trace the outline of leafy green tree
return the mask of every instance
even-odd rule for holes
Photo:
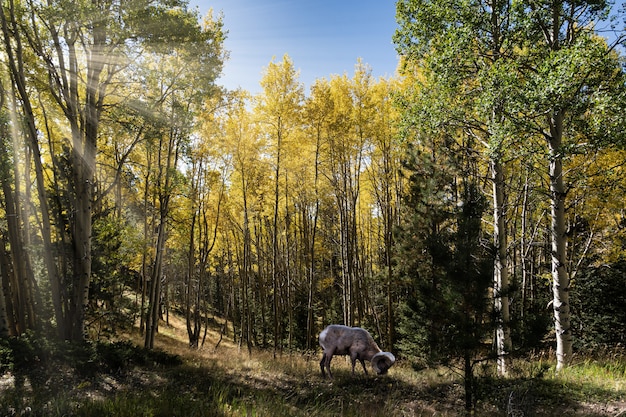
[[[576,336],[576,345],[584,349],[612,348],[618,346],[622,346],[626,341],[626,314],[623,307],[626,302],[626,297],[623,290],[626,285],[626,261],[622,259],[609,265],[592,266],[582,269],[577,276],[575,286],[576,290],[572,297],[573,322],[574,332]]]
[[[576,186],[567,179],[568,170],[572,176],[572,168],[564,169],[569,157],[578,153],[586,153],[623,143],[625,129],[620,116],[623,112],[626,93],[623,71],[618,57],[604,40],[593,33],[594,23],[604,18],[609,11],[609,2],[530,2],[523,11],[521,21],[527,29],[527,36],[522,44],[524,50],[518,71],[525,81],[515,107],[521,116],[519,120],[528,132],[532,132],[543,141],[545,148],[551,217],[550,229],[554,323],[556,336],[557,370],[567,366],[572,357],[573,339],[570,304],[571,280],[572,271],[568,270],[566,212],[568,188]]]
[[[135,289],[138,275],[129,269],[130,259],[130,253],[126,248],[130,246],[129,242],[131,233],[130,228],[123,223],[122,219],[112,216],[101,216],[94,219],[93,230],[93,267],[89,298],[89,305],[86,315],[89,322],[88,330],[91,337],[107,339],[121,331],[129,331],[135,323],[136,311],[131,298],[127,297],[127,292]]]
[[[449,129],[462,129],[482,144],[489,161],[493,188],[493,239],[496,249],[494,284],[495,310],[500,313],[500,326],[496,334],[497,356],[502,357],[511,347],[507,334],[509,285],[506,216],[506,164],[518,156],[533,160],[535,156],[545,155],[548,167],[546,175],[551,215],[551,246],[554,319],[556,328],[558,369],[565,366],[571,356],[572,345],[569,308],[570,273],[567,269],[566,201],[567,183],[563,166],[568,157],[583,149],[598,149],[620,140],[622,129],[618,115],[623,107],[624,88],[623,75],[616,55],[604,40],[594,35],[592,23],[609,13],[606,2],[531,2],[489,1],[474,3],[407,0],[398,3],[399,30],[394,38],[407,62],[422,73],[421,89],[433,89],[426,99],[429,110],[418,104],[417,109],[427,114],[428,122]]]

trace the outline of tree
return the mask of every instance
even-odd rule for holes
[[[57,327],[61,338],[78,341],[85,337],[85,317],[92,271],[92,221],[101,196],[96,195],[96,166],[103,116],[108,109],[121,104],[117,88],[126,75],[121,75],[134,62],[142,62],[141,54],[144,50],[140,45],[163,50],[179,48],[181,40],[186,40],[187,49],[194,49],[195,58],[204,65],[205,70],[195,80],[213,81],[221,68],[221,23],[209,23],[201,31],[196,13],[188,11],[184,2],[154,3],[137,0],[120,5],[109,2],[73,2],[70,8],[63,0],[44,3],[33,1],[3,3],[2,18],[4,50],[9,58],[10,70],[26,120],[26,136],[33,155],[41,216],[45,263],[48,271]],[[46,132],[50,153],[54,157],[55,207],[49,207],[38,131]],[[24,71],[25,58],[32,61],[32,71]],[[46,129],[36,128],[41,119]],[[56,226],[56,235],[52,233],[51,226]],[[54,250],[56,244],[62,250]]]
[[[60,280],[54,258],[48,196],[44,179],[44,172],[40,146],[37,137],[37,124],[33,107],[33,103],[28,88],[29,80],[25,68],[25,61],[28,57],[23,44],[27,42],[21,34],[20,23],[17,17],[22,15],[21,4],[17,7],[12,1],[2,5],[1,21],[3,38],[8,67],[12,82],[14,94],[18,97],[19,109],[15,109],[15,115],[22,115],[24,122],[23,134],[25,139],[25,147],[32,156],[34,167],[38,200],[41,214],[41,234],[44,248],[43,252],[44,262],[51,287],[55,316],[59,329],[59,334],[64,335],[66,324],[63,320],[63,314],[61,298]],[[28,238],[28,222],[24,220],[24,239]],[[29,195],[30,190],[27,185],[25,195]],[[16,185],[18,184],[18,178],[14,178]],[[26,277],[30,280],[35,277]],[[14,248],[19,253],[20,249]],[[16,193],[20,187],[16,187]]]
[[[225,174],[224,181],[230,185],[225,208],[228,221],[222,232],[225,249],[228,253],[228,269],[231,273],[232,302],[236,301],[235,291],[238,295],[239,303],[233,306],[234,316],[238,316],[240,320],[232,319],[240,324],[239,343],[245,343],[250,354],[254,342],[253,315],[254,310],[252,292],[253,282],[256,268],[258,280],[262,279],[260,254],[254,252],[255,232],[260,233],[256,227],[265,211],[263,194],[269,193],[267,182],[271,175],[268,163],[262,156],[266,153],[267,143],[265,139],[260,133],[258,124],[253,120],[253,115],[248,109],[249,94],[241,90],[230,93],[228,109],[221,134],[216,141],[214,150],[222,160]],[[266,324],[266,297],[260,297],[261,324],[264,340]],[[232,256],[232,241],[235,241],[235,257]],[[267,291],[263,287],[263,283],[259,283],[260,291]],[[239,286],[234,285],[239,280]]]
[[[156,52],[151,63],[156,70],[149,71],[148,88],[145,98],[150,111],[151,128],[147,129],[146,136],[154,142],[156,154],[156,174],[151,178],[155,183],[156,204],[158,213],[155,251],[152,267],[149,304],[146,316],[145,347],[152,348],[159,321],[161,301],[161,286],[164,279],[163,269],[172,200],[182,179],[178,164],[188,146],[194,127],[194,119],[205,99],[217,91],[212,84],[219,68],[220,45],[215,43],[221,39],[221,21],[212,21],[211,14],[204,28],[199,27],[195,13],[181,15],[183,27],[172,32],[177,36],[186,35],[186,43],[181,46],[162,44],[156,45]]]
[[[311,132],[310,136],[315,140],[313,169],[314,175],[313,182],[314,198],[302,198],[301,204],[302,216],[303,239],[307,269],[308,282],[306,347],[310,349],[315,346],[316,340],[314,301],[317,284],[318,272],[316,268],[317,261],[316,256],[316,247],[321,199],[320,160],[324,139],[329,133],[333,107],[331,96],[330,86],[327,80],[322,79],[315,82],[311,89],[311,94],[305,105],[305,119]],[[310,192],[310,188],[304,187],[303,192]]]
[[[361,196],[362,175],[365,169],[366,153],[372,131],[373,108],[371,91],[373,82],[370,69],[362,62],[358,62],[355,67],[354,77],[350,78],[346,75],[332,77],[330,81],[330,91],[333,107],[331,123],[332,127],[324,141],[324,151],[321,162],[331,187],[338,221],[338,244],[335,249],[339,255],[342,300],[341,309],[344,324],[351,325],[362,322],[365,312],[363,300],[368,289],[363,283],[364,275],[361,270],[363,252],[359,246],[359,203]]]
[[[48,31],[42,34],[36,25],[23,32],[34,53],[39,57],[41,65],[47,76],[50,95],[66,119],[70,132],[69,153],[71,174],[67,179],[69,209],[74,213],[69,223],[72,253],[70,263],[72,288],[67,297],[57,304],[57,322],[64,338],[76,341],[85,337],[85,313],[87,306],[92,264],[91,248],[93,189],[99,127],[108,88],[121,63],[115,58],[119,47],[119,32],[115,25],[117,20],[111,18],[115,12],[111,4],[78,2],[71,8],[71,13],[53,14],[63,6],[57,2],[44,5],[30,3],[26,14],[31,22],[40,22]]]
[[[398,19],[401,25],[394,38],[400,52],[407,57],[407,65],[419,65],[428,78],[428,88],[436,90],[431,95],[439,111],[430,115],[449,127],[462,129],[475,137],[488,161],[492,185],[493,239],[496,256],[494,262],[494,308],[499,324],[495,336],[499,374],[506,374],[505,356],[511,351],[512,345],[509,325],[510,319],[509,299],[510,295],[507,225],[505,202],[505,161],[509,158],[505,151],[514,140],[514,131],[506,113],[505,104],[509,95],[515,88],[515,80],[508,75],[510,62],[514,57],[515,40],[517,27],[512,19],[511,1],[487,0],[474,3],[459,2],[452,5],[448,2],[430,1],[403,1],[398,3]],[[433,24],[433,15],[437,16],[437,24]]]
[[[380,80],[373,88],[373,105],[378,115],[374,120],[371,140],[372,144],[371,161],[367,169],[368,178],[375,198],[376,209],[382,225],[378,225],[380,229],[381,260],[380,258],[381,278],[385,280],[386,304],[386,332],[387,336],[386,349],[392,350],[395,340],[395,332],[396,318],[394,312],[397,303],[396,284],[393,269],[394,243],[394,231],[400,224],[400,202],[403,191],[403,182],[401,178],[401,148],[397,139],[397,107],[393,105],[392,96],[399,89],[398,84],[392,81]]]
[[[507,1],[488,1],[475,4],[460,3],[455,6],[435,1],[408,1],[398,3],[398,16],[401,26],[395,37],[399,49],[409,63],[424,72],[428,88],[434,88],[429,103],[437,107],[427,111],[435,124],[440,123],[470,132],[483,146],[489,159],[493,190],[493,238],[497,256],[494,271],[495,310],[500,313],[500,326],[496,334],[499,359],[510,349],[507,325],[509,288],[507,259],[505,163],[520,155],[527,157],[538,154],[540,140],[547,144],[549,159],[548,179],[551,205],[551,245],[554,317],[556,326],[558,367],[564,366],[571,354],[571,337],[568,301],[569,283],[566,252],[564,156],[577,146],[565,145],[564,138],[600,144],[599,129],[593,129],[587,120],[603,117],[612,132],[616,132],[617,116],[623,96],[619,66],[606,43],[592,36],[591,22],[607,10],[604,3],[533,2],[527,6]],[[609,85],[614,93],[609,100],[603,88]],[[505,372],[504,363],[500,361],[500,371]],[[582,57],[583,48],[588,52]]]
[[[476,161],[476,155],[472,153],[473,139],[465,135],[457,142],[447,134],[417,127],[421,132],[417,135],[426,140],[421,144],[411,140],[407,145],[407,160],[405,168],[408,178],[402,221],[397,238],[396,273],[403,284],[404,301],[399,328],[402,339],[400,345],[407,354],[418,357],[430,363],[441,364],[456,368],[459,360],[465,383],[465,408],[470,411],[473,407],[476,387],[474,381],[474,365],[484,358],[483,339],[494,330],[490,318],[490,304],[489,289],[492,284],[493,257],[483,243],[482,218],[487,205],[484,196],[477,186],[479,178]],[[414,133],[416,128],[408,127]]]
[[[626,340],[626,315],[622,307],[626,300],[623,290],[625,283],[625,276],[626,262],[622,258],[616,262],[595,267],[583,268],[576,281],[576,291],[572,297],[572,310],[576,313],[573,318],[576,335],[577,345],[590,350],[612,346],[621,346]]]
[[[10,133],[9,112],[5,104],[10,96],[6,95],[0,79],[0,147],[2,151],[0,158],[0,187],[1,191],[0,203],[5,212],[6,224],[6,230],[1,230],[0,257],[0,271],[3,289],[0,307],[0,334],[20,335],[29,329],[35,329],[38,321],[34,300],[35,294],[30,254],[26,249],[26,222],[22,220],[27,212],[24,208],[20,194],[20,154],[15,141]]]
[[[543,139],[547,150],[547,158],[551,215],[551,252],[554,323],[556,336],[557,370],[567,366],[572,357],[573,340],[570,304],[571,277],[567,267],[566,201],[569,187],[574,186],[566,181],[563,165],[569,155],[622,142],[624,131],[617,116],[623,110],[624,96],[624,74],[616,55],[603,39],[598,38],[593,32],[593,22],[604,17],[609,9],[609,3],[602,2],[531,2],[526,9],[530,36],[525,45],[528,49],[529,63],[532,69],[523,71],[527,81],[523,89],[526,94],[519,105],[528,130],[534,132]]]
[[[287,237],[287,223],[279,225],[280,203],[281,197],[287,199],[281,193],[281,182],[287,183],[288,173],[284,172],[285,166],[286,148],[291,145],[289,142],[293,140],[295,130],[299,125],[300,112],[303,100],[303,89],[297,78],[298,74],[289,58],[286,54],[281,63],[270,62],[261,81],[263,92],[258,96],[255,112],[264,130],[271,141],[271,151],[273,156],[274,184],[274,204],[272,220],[272,273],[273,306],[274,326],[274,354],[281,345],[282,334],[280,320],[283,313],[281,306],[281,293],[286,289],[288,299],[290,295],[290,288],[281,281],[281,270],[288,274],[288,265],[279,259],[279,235]],[[289,213],[284,213],[286,218]]]
[[[205,322],[205,336],[208,326],[208,312],[206,306],[207,302],[208,274],[210,257],[216,245],[223,199],[225,191],[225,178],[219,170],[221,164],[223,172],[225,168],[220,160],[214,156],[208,145],[213,145],[224,126],[225,115],[219,109],[227,107],[222,104],[222,97],[214,97],[205,102],[208,112],[202,128],[202,141],[192,144],[189,157],[190,169],[187,175],[187,181],[189,185],[189,198],[191,222],[189,229],[188,263],[184,285],[184,308],[190,347],[199,347],[200,334],[203,322]]]

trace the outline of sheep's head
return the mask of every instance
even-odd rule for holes
[[[372,367],[377,374],[386,374],[388,370],[395,362],[395,358],[393,354],[389,352],[380,352],[372,357],[371,361]]]

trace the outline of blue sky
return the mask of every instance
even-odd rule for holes
[[[231,89],[240,87],[257,94],[261,89],[259,85],[263,70],[275,56],[275,61],[281,61],[286,52],[300,72],[300,80],[305,86],[307,92],[314,80],[334,74],[353,73],[358,57],[370,66],[375,77],[394,75],[397,65],[397,56],[391,38],[395,29],[395,0],[252,0],[191,0],[190,5],[198,7],[203,16],[211,6],[217,12],[222,11],[228,36],[225,43],[226,49],[230,51],[230,59],[226,62],[222,77],[217,82]]]

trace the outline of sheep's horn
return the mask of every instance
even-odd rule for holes
[[[373,369],[377,374],[386,373],[389,368],[395,363],[395,358],[393,354],[389,352],[380,352],[373,356],[371,361]]]

